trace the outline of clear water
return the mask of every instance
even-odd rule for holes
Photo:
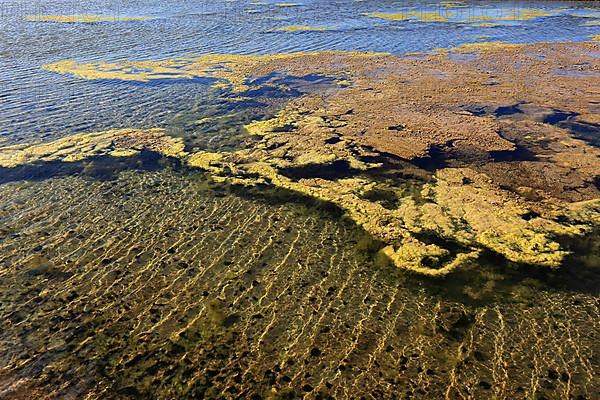
[[[0,176],[0,398],[225,398],[258,399],[297,398],[373,399],[504,398],[597,398],[599,389],[599,322],[598,271],[528,271],[492,257],[480,273],[456,274],[444,280],[421,279],[375,261],[369,251],[375,245],[358,227],[341,217],[339,211],[268,187],[250,191],[211,182],[210,177],[166,159],[103,159],[53,166],[24,175]],[[20,0],[0,2],[0,143],[26,143],[53,139],[75,133],[123,127],[162,127],[200,148],[228,149],[237,146],[239,129],[245,123],[273,112],[285,101],[258,96],[245,102],[227,102],[232,93],[215,93],[204,80],[143,83],[88,81],[41,70],[41,65],[70,58],[82,61],[156,60],[212,53],[271,53],[326,50],[384,51],[401,54],[482,41],[532,42],[545,41],[587,41],[600,27],[584,23],[600,19],[598,2],[473,2],[457,8],[422,2],[297,0],[298,7],[277,7],[274,0],[253,6],[249,1],[39,1]],[[27,15],[80,15],[156,17],[143,21],[72,24],[25,21]],[[366,17],[367,12],[457,12],[441,23],[394,21]],[[502,19],[495,27],[476,26],[473,15],[506,16],[525,9],[548,10],[553,15],[525,20]],[[222,125],[202,128],[190,123],[205,116],[237,114]],[[273,29],[297,25],[327,27],[327,31],[281,32]],[[582,243],[581,248],[597,250],[597,243]]]
[[[547,41],[583,41],[600,32],[600,27],[584,24],[600,17],[596,2],[466,2],[467,7],[448,8],[438,3],[378,1],[297,1],[295,7],[277,7],[275,0],[253,6],[250,1],[191,1],[187,0],[159,1],[35,1],[2,1],[0,10],[0,136],[12,142],[51,137],[75,132],[106,129],[112,127],[170,127],[181,119],[201,117],[206,112],[208,86],[197,82],[145,85],[108,82],[91,82],[60,75],[39,69],[44,64],[71,58],[81,61],[157,60],[211,53],[245,54],[329,50],[381,51],[401,54],[482,41],[530,42]],[[75,15],[94,14],[114,17],[147,16],[156,18],[142,21],[93,23],[55,23],[26,21],[24,17],[32,15]],[[407,13],[412,11],[433,12],[448,16],[449,22],[392,21],[364,16],[369,13]],[[290,33],[273,30],[296,25],[323,27],[329,30]],[[552,15],[525,20],[512,20],[528,9],[549,11]],[[477,16],[504,17],[495,27],[480,27],[475,20]]]

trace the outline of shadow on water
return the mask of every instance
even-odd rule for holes
[[[10,182],[26,180],[31,181],[40,181],[56,177],[79,175],[101,181],[108,181],[116,179],[118,173],[128,170],[149,171],[155,171],[168,166],[176,170],[180,170],[180,161],[173,158],[165,158],[161,154],[143,149],[138,155],[126,157],[101,156],[74,162],[53,161],[49,162],[38,162],[12,168],[0,168],[0,184]]]
[[[559,128],[564,129],[573,137],[584,141],[595,147],[600,147],[600,124],[578,120],[579,113],[575,112],[546,108],[527,103],[519,102],[511,105],[499,106],[472,104],[463,105],[460,110],[468,112],[475,116],[494,116],[501,119],[509,119],[517,121],[528,120],[555,126]],[[499,161],[511,161],[502,159]]]
[[[324,218],[343,220],[355,227],[357,234],[354,244],[358,255],[375,268],[384,270],[390,282],[409,282],[409,286],[454,301],[470,305],[481,305],[510,300],[517,292],[521,297],[528,292],[555,290],[587,293],[595,296],[600,295],[600,260],[598,249],[600,241],[600,229],[596,229],[585,237],[567,237],[557,238],[564,248],[572,252],[559,269],[512,263],[498,254],[485,250],[477,261],[444,277],[433,278],[411,273],[393,266],[381,252],[384,244],[355,224],[338,205],[292,191],[267,185],[260,185],[249,187],[213,181],[208,175],[197,169],[184,166],[179,160],[162,156],[152,151],[142,151],[138,155],[127,157],[102,156],[75,162],[54,162],[40,163],[14,168],[0,168],[0,183],[24,180],[37,181],[76,174],[93,180],[108,181],[115,179],[119,173],[127,170],[154,171],[167,168],[195,179],[205,180],[206,186],[217,197],[234,196],[260,201],[270,205],[295,203],[302,206],[299,210],[309,210],[321,212]],[[434,232],[420,234],[416,238],[428,244],[435,244],[450,250],[450,257],[470,250],[464,245],[440,236]],[[306,170],[292,171],[296,177],[318,174],[334,174],[327,178],[335,179],[346,173],[354,173],[349,165],[334,165],[331,171]]]
[[[380,251],[385,245],[346,217],[345,211],[334,204],[284,189],[263,185],[251,188],[215,183],[216,190],[244,198],[249,198],[269,204],[298,203],[309,209],[322,211],[325,218],[342,219],[355,226],[357,233],[355,243],[357,250],[373,268],[382,270],[390,282],[403,282],[404,287],[410,287],[460,303],[477,306],[515,300],[516,295],[520,301],[526,301],[538,291],[564,291],[600,295],[600,258],[597,254],[600,241],[600,229],[596,229],[585,237],[565,237],[556,239],[567,250],[573,253],[567,257],[561,267],[556,269],[512,262],[498,254],[485,249],[477,261],[444,277],[426,277],[408,272],[394,266]],[[429,244],[435,244],[450,250],[450,257],[458,253],[470,251],[467,247],[457,242],[440,236],[434,232],[419,234],[417,239]]]
[[[268,75],[253,79],[248,79],[246,83],[252,86],[256,85],[261,86],[269,85],[276,86],[284,86],[289,87],[299,92],[305,93],[310,92],[318,92],[325,87],[334,85],[336,81],[332,77],[319,74],[311,74],[300,76],[289,75],[278,72],[273,72]]]
[[[347,160],[337,160],[329,164],[325,165],[318,164],[284,168],[279,169],[280,173],[285,176],[296,181],[302,179],[319,178],[328,180],[332,180],[353,177],[363,172],[357,169],[352,168]]]
[[[600,147],[600,124],[586,122],[582,121],[567,120],[565,121],[561,121],[555,125],[559,127],[568,130],[571,135],[576,138],[584,141],[595,147]]]

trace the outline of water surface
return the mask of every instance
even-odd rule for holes
[[[426,279],[397,270],[374,255],[379,245],[334,207],[281,190],[260,186],[250,190],[214,182],[209,176],[152,152],[117,160],[106,156],[70,164],[58,163],[0,176],[0,398],[234,398],[247,399],[306,398],[438,399],[445,398],[562,398],[591,399],[598,397],[599,307],[597,270],[577,270],[577,259],[561,271],[530,271],[489,254],[480,273],[469,271],[444,279]],[[255,54],[324,50],[371,51],[405,54],[476,42],[586,41],[600,30],[597,2],[479,2],[454,4],[378,1],[294,1],[295,6],[277,6],[275,2],[173,0],[69,2],[17,0],[0,4],[0,144],[43,142],[77,133],[119,128],[165,128],[170,134],[184,138],[189,149],[230,150],[248,143],[242,125],[273,114],[290,99],[330,84],[319,80],[287,81],[294,90],[251,93],[242,101],[226,89],[214,90],[211,80],[167,80],[148,83],[81,79],[40,69],[42,65],[71,58],[81,62],[168,59],[212,53]],[[26,15],[85,15],[150,18],[139,21],[72,23],[28,21]],[[443,22],[374,18],[367,13],[436,13],[449,19]],[[320,27],[324,30],[277,30],[293,26]],[[522,18],[526,10],[537,10],[546,16]],[[209,124],[196,122],[216,115],[225,117]],[[424,177],[414,177],[406,187],[418,186]],[[595,252],[597,243],[580,245]]]

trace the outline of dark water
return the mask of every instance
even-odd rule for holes
[[[373,256],[379,245],[333,207],[264,186],[249,191],[216,183],[198,171],[188,171],[176,161],[146,153],[118,161],[108,158],[0,172],[0,398],[228,398],[443,399],[594,399],[600,397],[599,361],[600,326],[598,273],[578,267],[598,250],[598,243],[577,243],[588,252],[560,272],[529,271],[486,254],[482,268],[435,281],[408,275]],[[290,93],[257,93],[245,102],[230,102],[231,93],[209,90],[210,82],[204,80],[144,83],[87,81],[42,70],[39,66],[71,57],[79,61],[105,61],[165,59],[211,53],[266,53],[325,50],[356,50],[406,53],[481,41],[585,41],[600,28],[585,22],[600,20],[596,2],[478,2],[450,8],[438,4],[378,1],[294,1],[299,6],[285,7],[241,1],[160,1],[30,2],[25,0],[0,3],[0,139],[7,143],[32,142],[103,129],[165,127],[171,134],[185,137],[188,147],[229,150],[244,142],[241,125],[273,113],[287,100],[317,87],[296,81]],[[143,21],[73,24],[24,21],[24,15],[85,14],[156,17]],[[409,12],[414,10],[448,15],[448,22],[390,21],[361,15],[374,12]],[[501,17],[529,9],[548,10],[552,15],[527,20],[500,19],[497,27],[477,27],[482,15]],[[272,30],[293,25],[328,27],[327,31],[285,33]],[[212,116],[227,116],[216,125],[200,126],[193,121]]]

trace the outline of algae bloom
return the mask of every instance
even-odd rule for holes
[[[296,4],[267,0],[180,0],[69,2],[16,0],[2,3],[3,28],[0,68],[0,300],[0,398],[15,399],[398,399],[597,399],[600,392],[600,292],[600,56],[594,22],[600,15],[583,1],[555,6],[531,1],[525,10],[510,2],[416,2],[303,0]],[[147,24],[134,15],[157,15]]]
[[[124,157],[138,154],[142,150],[151,150],[166,156],[179,157],[185,154],[183,140],[167,136],[163,129],[150,129],[146,130],[132,129],[115,129],[106,131],[72,135],[52,142],[33,145],[17,145],[0,147],[0,167],[11,168],[38,162],[50,162],[54,161],[73,162],[95,157],[107,155],[118,157]]]
[[[273,31],[292,32],[300,32],[319,31],[324,31],[328,30],[328,28],[322,27],[317,27],[302,25],[298,25],[294,26],[290,26],[278,28]]]
[[[74,23],[89,23],[112,22],[142,21],[152,19],[153,17],[142,16],[138,17],[118,16],[108,16],[85,14],[87,15],[34,15],[26,16],[25,19],[29,21],[40,22]]]

